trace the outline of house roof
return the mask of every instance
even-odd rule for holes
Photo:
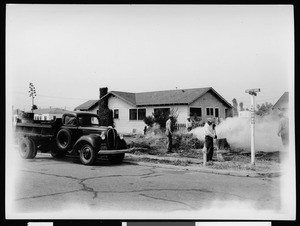
[[[111,95],[112,94],[118,97],[128,103],[135,106],[137,105],[137,102],[136,101],[138,93],[121,92],[119,91],[112,91],[107,94],[107,95]]]
[[[38,114],[63,114],[67,112],[69,112],[69,111],[64,109],[58,108],[47,108],[45,109],[37,109],[33,111],[33,113]]]
[[[75,110],[80,110],[84,111],[88,110],[97,104],[98,104],[98,101],[100,100],[89,100],[85,102],[84,103],[78,106],[73,110],[77,111]]]
[[[151,92],[137,93],[136,96],[136,105],[139,106],[160,105],[177,105],[182,104],[186,105],[190,104],[201,96],[209,90],[211,88],[199,88],[197,89],[185,89],[169,90],[165,91]]]
[[[274,105],[273,108],[274,109],[275,109],[278,108],[276,109],[288,108],[289,98],[289,92],[285,92]]]
[[[138,107],[147,106],[151,106],[174,105],[190,105],[199,98],[206,93],[210,91],[212,92],[222,101],[230,108],[233,106],[229,103],[211,87],[207,87],[205,88],[185,89],[181,89],[161,91],[149,92],[135,93],[131,93],[112,91],[107,94],[108,95],[112,94],[124,100],[133,105]]]
[[[184,89],[180,89],[163,91],[147,92],[135,93],[115,91],[111,91],[101,98],[107,97],[105,96],[113,95],[121,99],[129,104],[137,107],[148,106],[152,106],[175,105],[190,105],[199,98],[206,93],[210,91],[214,93],[219,99],[229,107],[232,108],[232,105],[228,102],[211,87],[205,87],[207,88]],[[98,100],[90,100],[75,108],[75,110],[88,110],[98,103]]]

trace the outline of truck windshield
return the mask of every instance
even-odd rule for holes
[[[79,114],[78,119],[80,126],[99,126],[100,124],[99,125],[99,120],[96,116],[88,115],[80,115]]]

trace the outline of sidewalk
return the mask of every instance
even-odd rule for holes
[[[242,169],[240,168],[232,167],[222,168],[223,164],[228,164],[228,162],[222,162],[214,161],[213,163],[209,163],[205,166],[203,166],[202,159],[190,158],[184,157],[172,156],[172,154],[168,156],[160,156],[145,154],[138,155],[126,153],[125,157],[124,162],[128,162],[133,163],[140,165],[146,165],[156,167],[168,168],[184,170],[196,171],[206,173],[210,173],[226,175],[245,177],[277,177],[283,174],[278,170],[271,170],[273,171],[259,169],[262,168],[255,165],[254,167],[250,164],[244,164],[246,169]],[[234,163],[232,163],[233,166],[236,164]],[[221,167],[222,169],[217,169]],[[237,163],[238,164],[242,163]]]

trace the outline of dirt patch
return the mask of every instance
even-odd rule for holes
[[[129,146],[133,148],[133,155],[137,156],[136,161],[138,161],[177,165],[184,166],[203,165],[203,155],[202,150],[203,146],[203,142],[189,134],[175,134],[173,141],[173,154],[166,154],[166,147],[167,139],[162,135],[136,135],[126,136],[125,139]],[[227,150],[223,150],[222,154],[224,161],[222,162],[215,161],[206,165],[207,168],[222,170],[246,171],[261,172],[278,171],[280,167],[279,160],[279,152],[256,152],[255,157],[255,166],[251,166],[251,154],[249,150],[239,149],[226,144]],[[214,159],[217,159],[216,152],[219,145],[216,143],[214,155]]]

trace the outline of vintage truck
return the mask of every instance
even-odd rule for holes
[[[75,111],[63,114],[62,118],[56,118],[56,120],[50,121],[42,121],[32,120],[32,122],[18,122],[15,127],[16,133],[16,140],[19,146],[19,152],[22,158],[31,159],[35,157],[38,150],[42,152],[50,152],[54,158],[61,158],[67,155],[74,155],[79,156],[81,162],[85,165],[93,165],[99,155],[106,155],[108,160],[113,163],[120,163],[123,161],[125,154],[131,152],[122,136],[118,134],[116,130],[112,127],[100,126],[100,121],[98,115],[86,112],[81,112]]]

